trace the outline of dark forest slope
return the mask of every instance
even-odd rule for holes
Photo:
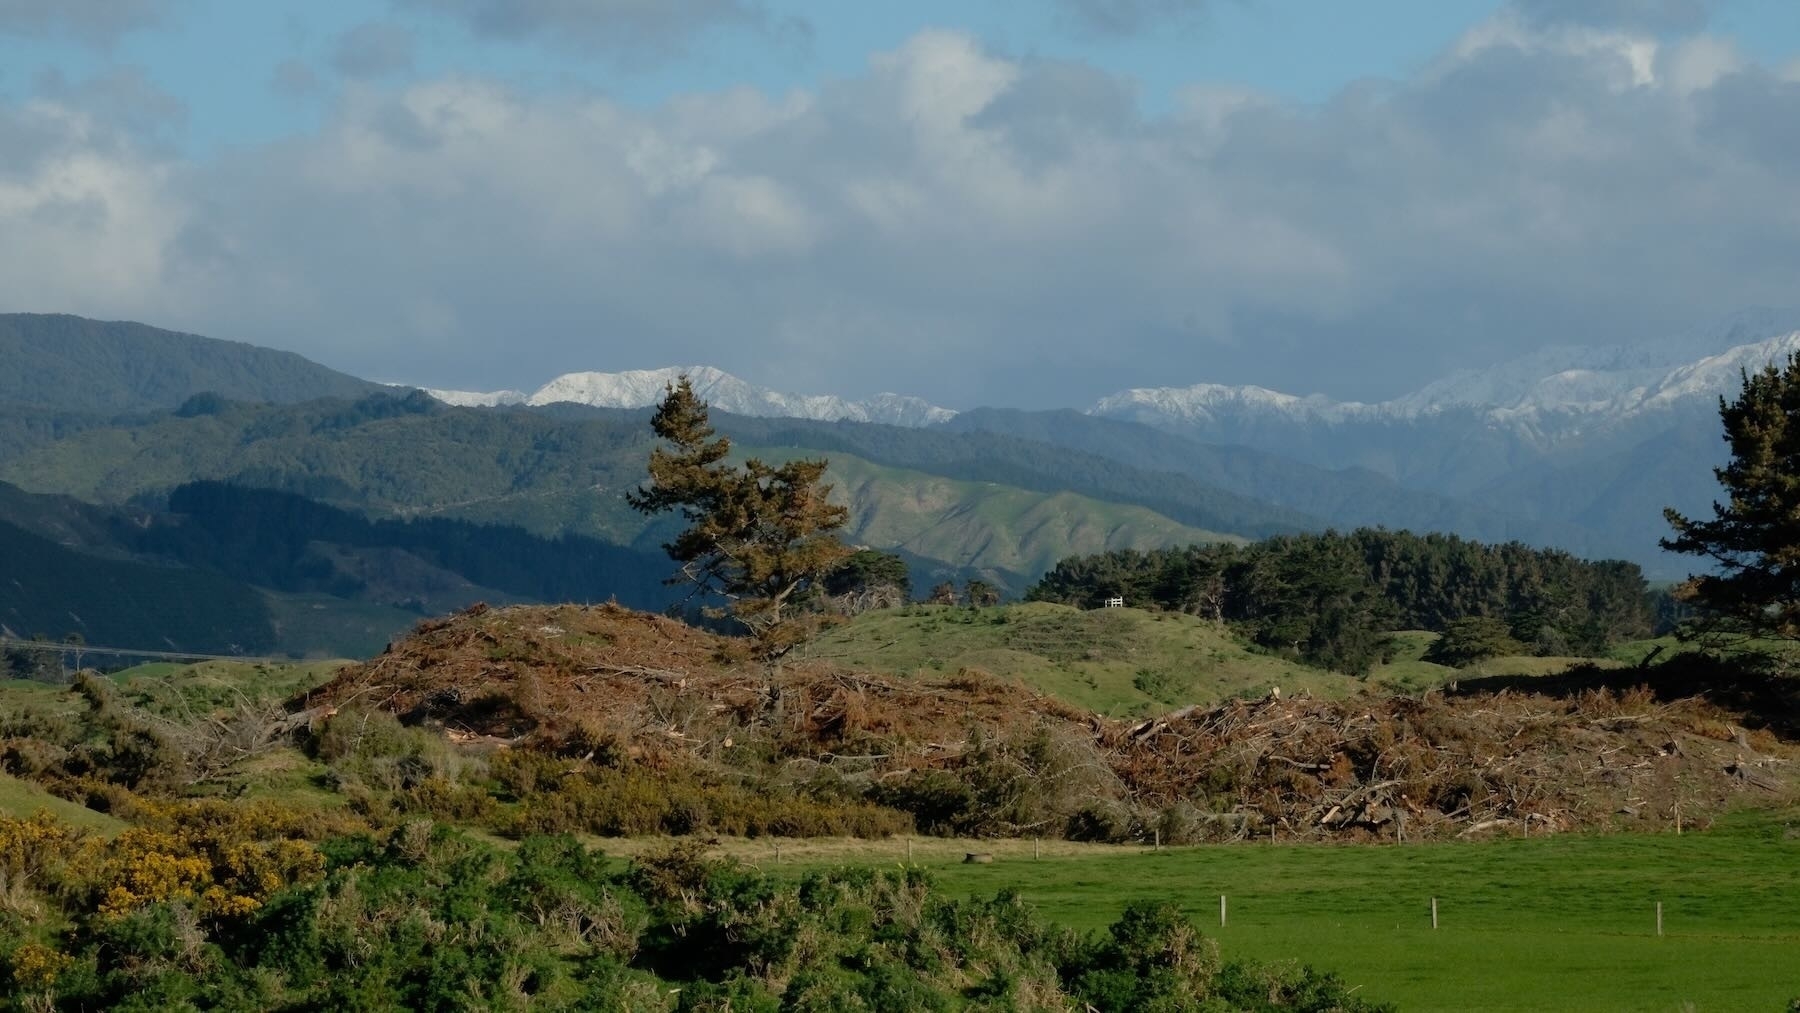
[[[0,374],[0,404],[39,406],[66,412],[122,413],[176,408],[194,394],[210,391],[231,399],[261,402],[295,402],[324,397],[352,397],[380,389],[379,385],[328,369],[296,354],[165,330],[130,322],[103,322],[65,314],[0,314],[0,361],[8,365]]]

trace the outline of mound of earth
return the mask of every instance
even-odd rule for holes
[[[441,725],[458,740],[586,754],[603,749],[617,759],[663,765],[718,758],[723,751],[753,741],[775,757],[815,757],[866,745],[944,752],[943,743],[962,741],[973,726],[999,733],[1048,722],[1077,724],[1093,720],[1084,712],[1016,683],[968,672],[939,681],[892,680],[846,671],[819,660],[772,669],[747,659],[742,641],[709,633],[668,618],[611,605],[565,607],[474,608],[447,619],[427,621],[368,663],[348,667],[308,698],[311,704],[342,708],[360,701],[394,712],[405,722]]]
[[[828,775],[836,787],[912,813],[922,828],[984,833],[1039,833],[1178,841],[1256,836],[1377,838],[1454,836],[1489,831],[1558,831],[1598,825],[1700,823],[1738,798],[1790,799],[1795,748],[1767,731],[1745,731],[1745,715],[1698,698],[1661,700],[1646,690],[1581,689],[1555,695],[1514,690],[1457,696],[1238,701],[1134,723],[1109,720],[1012,682],[968,671],[941,680],[880,678],[817,659],[771,669],[746,657],[741,642],[619,606],[478,608],[423,624],[371,662],[349,667],[306,701],[315,708],[380,707],[411,723],[435,725],[471,747],[538,749],[599,764],[694,772],[718,782],[798,783]]]

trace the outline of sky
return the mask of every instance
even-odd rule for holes
[[[469,390],[533,389],[562,372],[706,364],[790,393],[913,393],[947,406],[1080,407],[1121,388],[1227,382],[1369,401],[1398,395],[1455,368],[1478,368],[1551,344],[1626,344],[1680,337],[1717,345],[1721,321],[1744,310],[1800,304],[1800,3],[1767,0],[723,0],[0,0],[0,311],[76,312],[282,348],[367,378]]]

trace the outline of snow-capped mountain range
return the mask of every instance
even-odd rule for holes
[[[1084,411],[1093,421],[1027,419],[1032,413],[955,412],[917,398],[886,394],[864,400],[779,393],[705,366],[612,373],[569,373],[532,392],[428,392],[457,405],[545,405],[563,402],[638,409],[659,403],[667,385],[685,372],[708,403],[731,414],[928,427],[944,423],[1053,443],[1186,475],[1193,459],[1237,461],[1238,465],[1193,476],[1231,491],[1344,524],[1405,523],[1492,539],[1512,538],[1637,559],[1667,575],[1685,572],[1653,548],[1668,529],[1661,512],[1669,505],[1691,515],[1705,510],[1717,491],[1711,472],[1725,457],[1716,416],[1718,400],[1738,392],[1742,375],[1800,354],[1800,313],[1742,318],[1703,335],[1617,346],[1548,347],[1489,368],[1457,371],[1392,400],[1369,403],[1288,394],[1262,387],[1211,384],[1126,390],[1102,398]],[[1143,424],[1211,447],[1134,436],[1117,421]],[[1417,494],[1436,498],[1408,513],[1405,502]],[[1314,479],[1293,478],[1315,468]]]
[[[475,392],[425,389],[432,396],[452,405],[488,407],[519,404],[535,406],[564,403],[627,409],[653,406],[661,401],[668,386],[685,373],[698,395],[720,411],[749,416],[880,423],[899,426],[920,427],[946,421],[957,413],[914,397],[885,393],[858,401],[831,395],[804,395],[784,393],[754,385],[709,365],[620,372],[579,372],[560,375],[530,395],[517,391]]]
[[[1093,415],[1185,428],[1256,416],[1296,423],[1327,423],[1415,421],[1453,411],[1474,411],[1494,424],[1537,428],[1552,418],[1564,429],[1579,430],[1595,422],[1616,422],[1700,398],[1709,403],[1738,387],[1742,371],[1755,371],[1800,351],[1800,331],[1793,331],[1684,362],[1674,345],[1582,347],[1549,347],[1489,369],[1457,371],[1399,398],[1377,403],[1341,402],[1318,395],[1299,397],[1259,387],[1200,384],[1187,387],[1130,389],[1103,398],[1086,410]]]
[[[1374,403],[1334,400],[1321,395],[1298,396],[1252,385],[1237,386],[1203,383],[1185,387],[1134,388],[1105,396],[1086,409],[1086,414],[1190,431],[1222,429],[1221,438],[1246,425],[1326,425],[1422,422],[1446,413],[1475,414],[1494,427],[1530,433],[1539,444],[1674,407],[1712,401],[1736,389],[1741,375],[1800,352],[1800,330],[1787,330],[1695,358],[1692,340],[1611,346],[1552,346],[1489,368],[1456,371],[1401,397]],[[426,389],[434,398],[459,406],[547,405],[566,402],[611,408],[644,408],[659,403],[669,383],[685,373],[706,401],[722,411],[748,416],[857,421],[916,427],[946,422],[958,413],[916,397],[887,393],[864,399],[786,393],[755,385],[709,365],[616,372],[578,372],[561,375],[531,393],[513,390],[484,392]],[[1744,336],[1741,325],[1728,332],[1732,338]]]

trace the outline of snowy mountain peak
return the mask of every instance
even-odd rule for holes
[[[1615,421],[1648,411],[1663,410],[1696,397],[1712,399],[1736,390],[1741,372],[1758,370],[1800,351],[1800,332],[1791,330],[1696,359],[1683,356],[1677,343],[1658,343],[1629,346],[1549,347],[1487,369],[1457,371],[1399,398],[1374,404],[1335,401],[1319,395],[1300,397],[1253,386],[1233,387],[1206,383],[1183,388],[1130,389],[1103,398],[1087,410],[1089,414],[1163,425],[1194,426],[1230,420],[1241,423],[1258,419],[1288,423],[1338,423],[1350,421],[1409,420],[1456,410],[1477,412],[1498,424],[1528,422],[1535,428],[1540,418],[1556,416],[1578,430],[1588,421]]]
[[[1215,420],[1219,415],[1251,413],[1276,415],[1298,420],[1337,422],[1369,410],[1371,406],[1353,402],[1337,402],[1321,395],[1297,396],[1257,386],[1231,386],[1204,383],[1182,388],[1138,388],[1119,392],[1102,399],[1086,411],[1091,415],[1145,421],[1162,418],[1178,422],[1200,423]]]
[[[828,395],[801,395],[784,393],[754,385],[712,366],[691,366],[617,372],[577,372],[560,375],[528,396],[510,391],[487,394],[429,390],[431,395],[452,404],[486,406],[521,403],[537,406],[568,402],[601,407],[642,408],[660,403],[668,387],[683,375],[688,376],[697,394],[713,407],[725,412],[750,416],[799,418],[829,421],[843,420],[920,427],[947,421],[957,413],[914,397],[885,393],[859,401]]]
[[[522,404],[528,399],[525,393],[513,390],[504,390],[489,392],[482,392],[421,388],[430,396],[447,404],[460,407],[492,407]]]

